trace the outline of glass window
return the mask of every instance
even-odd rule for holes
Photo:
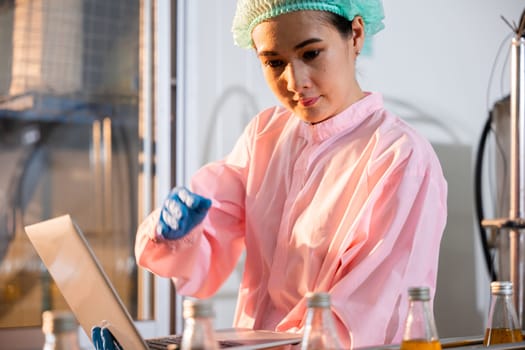
[[[15,1],[0,1],[0,127],[0,260],[0,329],[23,327],[40,327],[43,310],[68,308],[25,234],[23,226],[67,213],[71,214],[84,233],[131,315],[136,319],[138,314],[137,297],[137,269],[133,251],[136,228],[140,219],[139,180],[143,167],[141,155],[143,140],[139,133],[140,109],[140,70],[141,0],[91,0]]]

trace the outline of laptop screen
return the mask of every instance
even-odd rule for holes
[[[81,231],[68,214],[32,225],[26,226],[25,230],[30,240],[84,331],[91,339],[91,328],[106,322],[110,330],[125,349],[147,349],[147,346],[136,328],[127,310],[110,282]]]

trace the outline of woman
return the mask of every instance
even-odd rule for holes
[[[156,209],[140,226],[137,234],[136,253],[138,264],[158,275],[173,278],[178,294],[201,298],[211,297],[232,272],[244,249],[246,257],[234,323],[236,327],[301,332],[305,321],[307,293],[315,291],[329,291],[339,336],[345,348],[400,342],[407,308],[407,288],[414,285],[426,285],[435,290],[439,247],[446,219],[446,184],[437,158],[429,143],[402,121],[385,109],[380,94],[362,91],[355,77],[355,62],[363,46],[366,34],[373,34],[382,28],[383,11],[379,0],[295,1],[291,0],[269,1],[239,0],[233,26],[234,39],[239,46],[252,47],[260,61],[267,83],[282,105],[262,111],[249,124],[230,154],[222,160],[204,166],[192,177],[191,190],[178,187],[171,192],[162,208]]]

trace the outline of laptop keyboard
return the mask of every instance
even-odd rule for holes
[[[171,336],[151,339],[147,339],[146,342],[150,350],[167,350],[169,345],[171,350],[179,349],[182,337],[179,335]],[[225,340],[221,340],[218,342],[221,349],[233,347],[243,345],[237,342]]]

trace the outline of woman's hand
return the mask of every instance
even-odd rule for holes
[[[96,350],[123,350],[123,349],[118,342],[114,337],[110,331],[105,327],[96,326],[92,328],[92,341],[94,345]]]
[[[157,234],[166,239],[178,239],[184,236],[202,221],[206,215],[211,205],[211,200],[194,193],[183,187],[175,187],[170,193],[164,202],[157,227]]]

